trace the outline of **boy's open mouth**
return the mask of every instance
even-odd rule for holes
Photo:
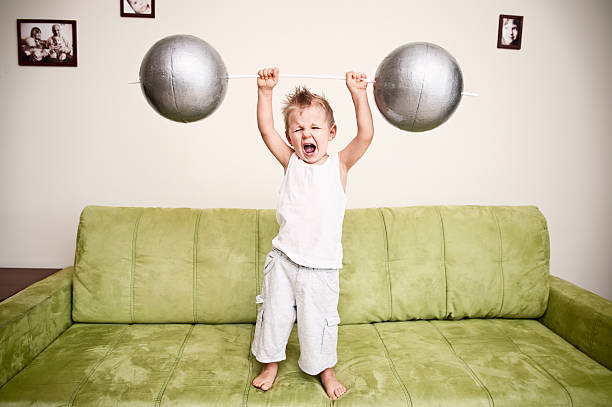
[[[316,147],[314,144],[305,144],[304,146],[304,150],[305,154],[309,156],[314,154]]]

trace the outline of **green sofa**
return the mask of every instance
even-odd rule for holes
[[[74,264],[0,303],[0,406],[331,406],[612,406],[612,302],[549,274],[549,238],[546,220],[534,206],[436,206],[393,208],[350,209],[346,212],[343,237],[344,265],[340,272],[339,329],[337,376],[349,391],[332,404],[318,378],[302,373],[297,364],[299,349],[295,327],[287,348],[287,360],[281,363],[274,387],[265,393],[250,384],[261,368],[250,352],[257,310],[255,299],[261,288],[263,262],[278,228],[273,210],[128,208],[89,206],[81,213]]]

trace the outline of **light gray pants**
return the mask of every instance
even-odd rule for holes
[[[252,348],[252,352],[258,361],[262,363],[278,362],[286,359],[285,349],[294,323],[297,316],[298,335],[300,347],[299,367],[307,374],[316,375],[327,368],[335,366],[337,362],[337,338],[340,319],[337,310],[339,291],[339,269],[326,269],[303,267],[293,262],[281,251],[275,248],[266,256],[262,293],[255,298],[258,305],[257,320]]]

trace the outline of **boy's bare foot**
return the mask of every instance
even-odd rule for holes
[[[272,386],[274,382],[278,369],[278,362],[271,362],[264,365],[259,375],[253,380],[252,384],[256,387],[261,389],[265,391],[269,390]]]
[[[342,396],[347,390],[343,385],[339,383],[335,375],[333,368],[328,368],[320,373],[321,380],[324,387],[327,393],[331,400],[335,400]]]

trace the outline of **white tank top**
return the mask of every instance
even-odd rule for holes
[[[337,153],[329,155],[325,163],[321,165],[306,164],[293,152],[280,188],[280,194],[276,214],[276,218],[280,228],[278,235],[272,240],[272,246],[282,251],[294,262],[305,267],[342,269],[342,227],[346,204],[346,196],[341,183],[338,157]]]

